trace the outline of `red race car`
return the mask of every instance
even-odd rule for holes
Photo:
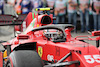
[[[3,43],[1,43],[1,46],[5,48],[3,49],[1,49],[0,52],[0,67],[100,67],[100,52],[99,45],[100,35],[100,31],[96,31],[92,32],[92,35],[86,36],[80,36],[74,37],[76,38],[71,37],[71,33],[70,33],[74,28],[74,26],[70,24],[52,24],[52,22],[53,18],[50,16],[46,14],[42,14],[44,15],[39,15],[33,19],[33,20],[28,26],[26,30],[17,36],[13,39]],[[94,46],[84,41],[85,40],[96,40],[98,44],[97,43],[97,47]],[[96,36],[95,38],[91,38],[92,36]],[[41,10],[43,10],[42,8]]]

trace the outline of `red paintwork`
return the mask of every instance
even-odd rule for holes
[[[3,67],[3,54],[4,53],[0,52],[0,67]]]
[[[11,65],[11,67],[15,67],[13,65],[12,58],[10,56],[9,58]]]
[[[40,15],[38,16],[38,14],[32,13],[31,11],[27,16],[23,22],[25,22],[25,30],[29,26],[30,23],[32,23],[32,21],[35,19],[35,26],[34,27],[37,27],[37,24],[39,24],[39,26],[45,25],[44,24],[41,24],[41,20],[43,16],[46,16],[46,15]],[[24,28],[23,26],[23,24],[20,26],[17,25],[17,26],[15,26],[15,31],[20,31],[23,32],[23,28]],[[53,18],[53,15],[51,14],[49,15],[51,19],[51,25],[53,23],[52,17]],[[38,20],[38,23],[37,20]],[[35,18],[36,18],[36,19]]]
[[[23,22],[26,22],[26,29],[32,21],[33,20],[32,13],[33,12],[29,12],[27,16]],[[23,31],[23,23],[21,26],[17,25],[15,27],[15,31]]]
[[[11,50],[12,50],[20,44],[31,42],[37,42],[36,47],[38,53],[38,48],[41,47],[42,49],[42,54],[41,58],[42,60],[51,61],[50,57],[54,59],[52,60],[57,60],[57,61],[64,57],[66,55],[70,52],[72,52],[72,55],[70,56],[66,59],[64,60],[67,61],[76,61],[76,60],[80,61],[80,65],[77,65],[73,64],[67,67],[98,67],[100,64],[100,51],[94,46],[90,44],[80,41],[78,40],[81,40],[77,38],[82,37],[88,37],[89,41],[90,40],[92,40],[92,38],[89,38],[90,37],[88,36],[81,36],[74,38],[71,37],[71,33],[70,32],[72,29],[69,28],[65,30],[67,38],[65,39],[67,39],[66,42],[59,42],[55,43],[51,41],[48,41],[45,36],[45,38],[44,39],[43,32],[41,31],[35,32],[35,33],[31,31],[32,29],[37,27],[37,25],[41,26],[43,25],[39,22],[41,22],[41,18],[44,16],[49,16],[47,15],[40,15],[38,16],[37,14],[38,18],[35,15],[36,19],[31,20],[33,21],[29,24],[29,26],[26,30],[25,32],[21,33],[21,35],[24,34],[24,35],[28,35],[30,37],[27,39],[20,39],[17,37],[13,39],[8,42],[3,44],[3,45],[7,45],[11,44]],[[31,26],[31,23],[33,23],[35,21],[34,27]],[[100,39],[100,37],[96,37],[98,38],[93,39],[94,40],[98,39],[99,41]],[[81,51],[81,55],[79,52],[77,51]],[[52,20],[52,16],[51,14],[51,18]],[[37,20],[37,18],[38,19],[38,23]],[[52,22],[51,23],[52,25]],[[8,43],[10,44],[7,44]],[[92,63],[89,63],[90,62]]]
[[[100,36],[100,31],[93,31],[92,34],[92,36]]]

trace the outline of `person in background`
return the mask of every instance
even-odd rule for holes
[[[41,0],[31,0],[31,2],[32,10],[36,8],[42,8],[43,6],[43,1]]]
[[[3,14],[3,10],[4,0],[0,0],[0,14]]]
[[[66,16],[68,13],[67,14],[68,7],[68,0],[65,0],[66,4]]]
[[[66,11],[66,4],[65,0],[56,0],[55,3],[55,7],[54,5],[55,10],[56,22],[56,24],[60,23],[61,20],[61,23],[65,23],[65,19]]]
[[[22,10],[21,12],[21,4],[22,0],[16,0],[15,10],[17,14],[21,14]]]
[[[54,5],[56,0],[46,0],[47,4],[47,7],[49,7],[53,9],[53,10],[47,11],[48,14],[53,14],[53,18],[55,15],[54,14]],[[54,25],[55,24],[55,20],[53,20]]]
[[[68,10],[67,8],[68,12],[68,22],[69,24],[74,23],[72,24],[76,27],[75,28],[74,32],[76,32],[77,20],[77,11],[76,6],[77,8],[78,4],[77,0],[68,0]],[[72,23],[72,21],[73,21],[73,22]]]
[[[15,7],[16,1],[17,0],[7,0],[7,4],[9,4],[13,6],[14,7]]]
[[[31,1],[29,0],[22,0],[21,7],[22,10],[22,14],[28,14],[31,10]]]
[[[89,31],[90,30],[89,21],[89,12],[90,0],[79,0],[79,7],[80,13],[81,25],[81,32],[85,32],[85,24],[86,26],[86,31]],[[85,23],[85,21],[86,21],[86,22]]]
[[[91,5],[90,12],[91,10],[93,14],[94,26],[94,31],[100,30],[100,0],[91,0]]]
[[[54,5],[56,0],[47,0],[47,6],[51,8],[54,8]],[[51,10],[50,13],[54,14],[54,10]]]
[[[42,0],[43,4],[44,9],[45,8],[48,7],[47,4],[47,0]]]

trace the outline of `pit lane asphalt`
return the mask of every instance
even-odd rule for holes
[[[6,41],[10,40],[14,38],[14,26],[0,26],[0,40],[5,41]],[[88,32],[82,33],[79,31],[77,33],[71,32],[72,33],[72,37],[74,37],[84,35],[91,35],[87,33]],[[92,41],[86,40],[85,41],[95,46],[96,45],[96,41]]]

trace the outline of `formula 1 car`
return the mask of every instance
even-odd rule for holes
[[[1,43],[0,47],[4,47],[4,49],[0,49],[0,67],[100,67],[100,50],[99,45],[100,35],[100,31],[94,31],[93,30],[92,35],[86,36],[78,36],[74,38],[72,37],[70,32],[74,29],[74,26],[70,24],[52,24],[52,17],[46,14],[42,14],[44,15],[39,15],[33,19],[33,20],[29,25],[26,30],[17,36],[13,39],[3,43]],[[85,40],[96,40],[98,44],[97,43],[97,47],[94,46],[84,41]],[[95,38],[91,38],[92,36],[96,36]],[[37,9],[40,10],[47,10],[45,9]],[[34,15],[35,17],[35,14]],[[44,19],[46,20],[43,20]],[[86,38],[83,38],[84,37]]]

